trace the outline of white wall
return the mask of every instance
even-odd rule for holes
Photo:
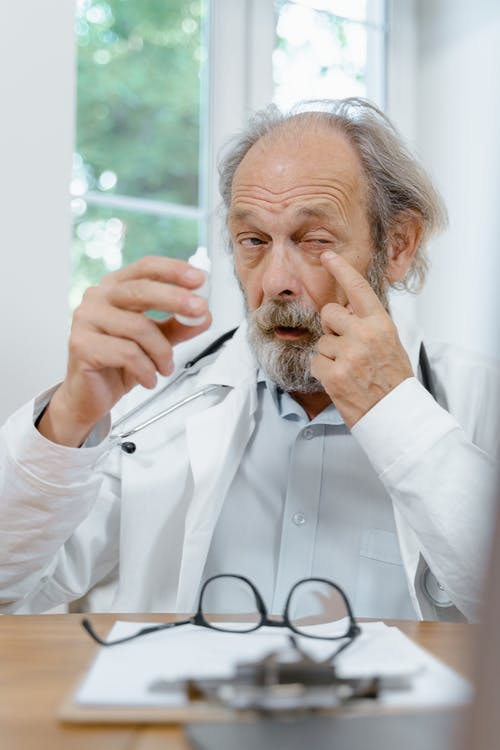
[[[74,78],[73,3],[56,0],[19,0],[15,2],[3,2],[0,9],[1,42],[0,47],[0,195],[2,242],[0,282],[0,349],[2,356],[0,375],[0,421],[31,395],[60,378],[64,370],[68,314],[67,291],[68,287],[70,226],[68,192],[72,147]]]
[[[419,37],[418,116],[417,127],[420,149],[427,162],[432,165],[448,204],[451,229],[436,248],[433,274],[419,306],[422,323],[437,336],[445,337],[492,355],[500,356],[500,308],[498,290],[500,275],[500,237],[498,220],[500,209],[500,3],[496,0],[477,0],[473,3],[448,0],[422,0],[419,4]]]
[[[435,339],[451,341],[495,357],[500,357],[500,303],[497,289],[500,276],[500,90],[498,79],[500,68],[500,3],[495,0],[408,0],[392,0],[395,21],[392,54],[400,63],[394,66],[391,82],[390,108],[401,129],[414,144],[444,197],[449,210],[450,228],[431,248],[432,269],[425,290],[414,302],[417,317],[427,335]]]

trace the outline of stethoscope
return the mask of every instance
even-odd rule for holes
[[[123,432],[116,432],[117,428],[124,422],[143,410],[173,385],[182,382],[189,374],[194,374],[193,368],[202,360],[218,351],[228,339],[229,340],[238,328],[234,328],[220,336],[194,358],[186,362],[178,374],[173,378],[160,390],[121,417],[112,425],[111,440],[120,443],[122,451],[129,454],[136,452],[136,446],[134,442],[127,439],[167,416],[188,403],[221,387],[220,385],[207,385],[180,400],[148,419]]]
[[[217,352],[234,334],[238,328],[234,328],[220,336],[194,358],[185,363],[179,373],[160,390],[125,414],[112,425],[111,440],[120,444],[121,449],[126,453],[131,454],[136,451],[136,443],[128,439],[153,424],[185,405],[198,398],[222,387],[216,384],[207,385],[178,401],[146,420],[125,431],[116,433],[116,429],[124,422],[143,410],[173,385],[182,382],[189,374],[194,374],[193,369],[200,361]],[[437,400],[434,382],[427,353],[422,341],[419,352],[419,365],[422,383],[428,392]]]

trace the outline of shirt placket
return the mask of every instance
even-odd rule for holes
[[[322,473],[325,433],[325,426],[321,424],[309,424],[297,434],[292,449],[282,523],[281,540],[272,610],[275,614],[282,612],[286,598],[292,586],[300,579],[312,575],[312,571],[322,482]]]

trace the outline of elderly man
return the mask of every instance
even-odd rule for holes
[[[184,379],[174,382],[173,346],[203,333],[175,350],[178,367],[215,340],[206,303],[196,292],[203,274],[180,260],[149,256],[111,275],[87,292],[74,317],[66,377],[61,385],[20,410],[3,428],[0,551],[0,595],[4,612],[42,611],[62,602],[83,610],[192,611],[202,580],[222,572],[244,574],[256,584],[271,611],[279,613],[294,581],[307,576],[329,577],[345,590],[357,615],[381,617],[470,618],[477,614],[483,561],[494,504],[495,406],[499,380],[493,368],[442,346],[427,346],[428,360],[418,332],[391,319],[386,288],[422,282],[426,270],[425,243],[444,224],[444,209],[430,182],[383,115],[366,101],[351,99],[281,115],[272,107],[254,118],[247,131],[230,145],[221,165],[221,186],[237,276],[247,305],[247,319],[215,355],[203,357]],[[111,410],[115,419],[142,402],[141,409],[121,422],[119,433],[171,406],[172,412],[121,443],[110,436]],[[206,318],[200,326],[184,326],[173,317],[159,324],[145,316],[148,309]],[[431,395],[419,380],[429,361],[435,392]],[[157,389],[149,402],[143,389]]]

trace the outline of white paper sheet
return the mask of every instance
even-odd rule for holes
[[[77,704],[91,706],[180,706],[187,701],[182,691],[164,693],[151,691],[150,685],[158,680],[182,680],[190,678],[231,676],[237,662],[257,660],[272,651],[289,647],[288,631],[263,628],[251,634],[217,632],[209,629],[188,625],[148,635],[133,641],[108,648],[102,647],[78,691],[75,698]],[[468,702],[472,696],[471,684],[414,643],[396,628],[377,622],[361,624],[362,634],[335,661],[339,676],[380,675],[387,686],[382,689],[378,702],[384,706],[413,707],[457,705]],[[332,653],[332,643],[302,638],[299,644],[313,656],[319,657]],[[109,640],[133,634],[149,624],[117,621],[111,630]],[[388,686],[405,681],[408,687],[395,689]]]

